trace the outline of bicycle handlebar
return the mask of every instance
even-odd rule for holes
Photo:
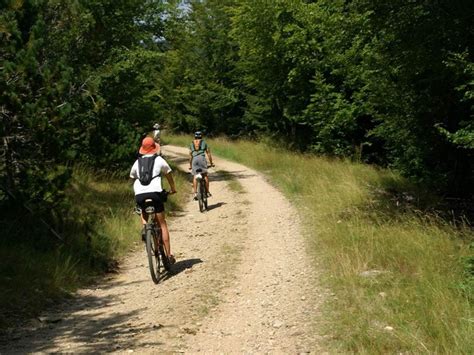
[[[212,164],[208,165],[207,169],[208,168],[215,167],[215,164]],[[192,170],[192,167],[188,167],[188,170]]]

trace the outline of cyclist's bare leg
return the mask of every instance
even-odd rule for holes
[[[156,218],[156,219],[159,224],[161,228],[163,241],[165,249],[165,251],[168,256],[173,255],[171,254],[170,245],[170,241],[169,232],[165,218],[164,212],[163,212],[155,214]]]
[[[206,188],[206,192],[208,193],[210,192],[209,189],[209,179],[208,174],[205,174],[204,176]]]
[[[141,221],[142,225],[143,229],[144,228],[147,222],[147,219],[144,217],[147,217],[147,214],[146,216],[143,212],[140,216]]]
[[[196,194],[197,192],[197,183],[196,176],[193,176],[193,193]]]

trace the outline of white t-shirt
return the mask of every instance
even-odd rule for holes
[[[153,134],[155,142],[156,140],[157,142],[160,138],[160,135],[161,133],[159,129],[155,129],[157,130],[154,130]]]
[[[172,171],[168,163],[160,156],[156,156],[153,169],[153,176],[154,176],[158,176],[153,179],[152,179],[149,185],[142,185],[139,180],[138,169],[138,159],[136,160],[131,169],[130,174],[131,178],[135,179],[134,185],[134,189],[135,195],[152,192],[162,192],[161,176],[157,174],[166,175]],[[145,157],[152,156],[152,154],[148,155],[144,155]]]

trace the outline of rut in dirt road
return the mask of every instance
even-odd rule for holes
[[[142,245],[124,261],[119,274],[105,279],[99,285],[78,291],[74,298],[45,314],[42,322],[35,320],[27,327],[17,331],[15,337],[0,345],[0,353],[41,351],[48,352],[62,351],[75,352],[108,351],[150,352],[293,353],[320,352],[320,338],[313,323],[319,313],[322,292],[317,289],[312,266],[306,252],[297,214],[288,201],[259,174],[244,166],[215,158],[217,169],[225,171],[225,175],[211,172],[211,189],[213,196],[209,201],[209,212],[200,213],[196,202],[192,201],[191,189],[178,192],[189,194],[189,200],[183,211],[175,212],[175,218],[170,220],[172,247],[177,257],[174,272],[166,280],[155,286],[150,278]],[[165,145],[162,150],[166,158],[174,161],[187,172],[187,149]],[[228,182],[229,177],[236,178],[243,188],[243,193],[230,190]]]

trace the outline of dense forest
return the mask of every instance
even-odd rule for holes
[[[387,1],[365,0],[212,0],[204,1],[109,0],[0,0],[0,134],[2,138],[0,156],[0,207],[3,212],[22,205],[46,215],[64,206],[64,191],[75,163],[86,164],[96,169],[121,170],[131,164],[141,138],[154,122],[160,122],[172,131],[185,132],[201,129],[207,134],[246,138],[271,137],[275,144],[306,152],[353,159],[390,168],[444,196],[472,197],[474,185],[474,25],[474,2],[467,0],[399,0]]]

